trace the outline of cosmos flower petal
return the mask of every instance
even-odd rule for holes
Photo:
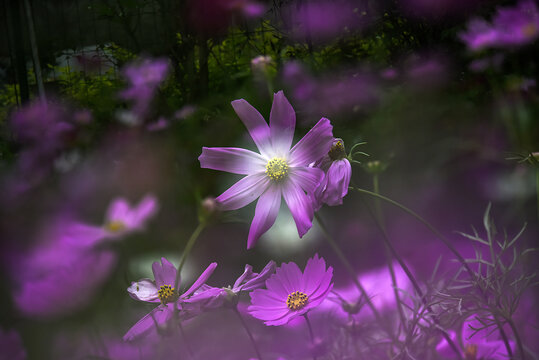
[[[268,187],[270,179],[263,173],[259,173],[246,176],[237,182],[218,197],[216,199],[223,210],[235,210],[243,207],[249,204],[258,198]]]
[[[131,221],[133,226],[137,227],[141,225],[145,220],[153,216],[157,212],[158,208],[158,203],[156,198],[152,195],[146,195],[140,202],[136,208],[132,210],[132,217]]]
[[[130,211],[130,206],[126,199],[122,198],[117,198],[110,204],[106,214],[106,222],[117,221],[124,221],[128,215]]]
[[[298,290],[301,291],[302,289],[302,273],[297,264],[293,262],[288,263],[283,263],[280,268],[276,269],[276,273],[279,277],[288,294]]]
[[[247,175],[259,172],[264,172],[267,161],[259,154],[249,150],[239,148],[225,147],[217,147],[211,148],[203,147],[202,154],[198,157],[202,168],[206,168],[238,174]]]
[[[314,299],[319,297],[326,293],[328,288],[331,287],[330,285],[333,275],[333,268],[329,267],[327,271],[324,275],[320,281],[319,285],[315,290],[313,293],[309,294],[307,293],[310,297]]]
[[[123,340],[126,341],[132,341],[145,336],[149,334],[153,330],[157,331],[158,327],[164,325],[172,317],[173,313],[169,307],[165,306],[158,306],[149,313],[142,318],[124,335]]]
[[[249,280],[245,282],[245,284],[241,286],[241,291],[248,291],[256,289],[262,287],[267,279],[275,272],[276,266],[275,261],[270,261],[263,269],[259,274]]]
[[[272,149],[271,144],[269,127],[262,115],[251,105],[245,99],[239,99],[231,102],[233,108],[246,127],[261,154],[264,155],[270,153]]]
[[[241,284],[249,280],[256,275],[252,270],[252,266],[248,264],[246,264],[244,270],[244,271],[240,277],[236,280],[233,286],[233,288],[239,288]]]
[[[174,286],[176,277],[177,271],[174,265],[170,263],[167,259],[161,257],[161,265],[159,262],[155,262],[152,264],[152,268],[157,289],[164,285],[170,285]]]
[[[289,151],[292,143],[296,122],[296,115],[294,110],[289,102],[284,95],[283,91],[275,92],[270,115],[270,131],[273,148],[277,153]]]
[[[306,312],[299,312],[295,313],[291,311],[288,311],[284,316],[271,320],[265,321],[264,324],[268,326],[279,326],[287,324],[291,319],[299,315],[301,315]]]
[[[328,181],[325,189],[323,201],[331,206],[341,205],[343,197],[347,195],[349,185],[352,171],[350,162],[346,159],[334,161],[329,168],[326,177]]]
[[[297,228],[299,236],[301,237],[306,234],[308,230],[312,227],[312,221],[314,214],[311,202],[308,197],[303,191],[300,186],[295,184],[291,181],[284,185],[283,196],[291,212]]]
[[[307,193],[313,193],[319,185],[322,180],[324,176],[324,171],[318,168],[312,167],[300,167],[291,169],[290,176],[296,184],[297,184]]]
[[[277,217],[281,202],[281,192],[279,188],[271,185],[260,197],[257,203],[253,220],[249,231],[247,249],[251,249],[259,238],[263,234],[273,225]]]
[[[212,262],[199,277],[187,291],[183,294],[180,296],[183,298],[187,297],[193,293],[205,283],[213,273],[216,267],[217,267],[217,262]]]
[[[136,282],[132,282],[131,286],[129,286],[127,290],[129,294],[133,299],[141,301],[150,302],[159,302],[158,295],[158,290],[159,290],[156,286],[155,282],[149,279],[142,279]]]
[[[268,290],[272,293],[278,298],[282,298],[286,299],[286,298],[290,292],[285,287],[282,282],[280,278],[281,277],[273,276],[266,281],[266,286]]]
[[[306,166],[320,159],[327,154],[331,147],[333,141],[332,126],[327,118],[321,118],[315,126],[290,150],[290,167]]]
[[[324,259],[319,257],[318,254],[315,254],[312,259],[311,257],[307,262],[303,276],[303,283],[304,285],[303,289],[306,294],[311,294],[315,291],[318,286],[318,282],[313,279],[319,279],[323,277],[326,271],[326,264]]]
[[[285,300],[287,296],[277,296],[270,290],[262,289],[258,289],[251,292],[250,295],[253,304],[257,305],[251,305],[255,308],[258,307],[275,309],[286,308]]]
[[[249,308],[249,310],[253,316],[254,316],[261,320],[273,320],[281,318],[289,313],[290,311],[289,309],[285,307],[281,307],[280,309],[265,309],[258,311],[259,310]]]

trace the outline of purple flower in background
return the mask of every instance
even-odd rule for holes
[[[296,119],[295,112],[281,90],[280,91],[274,95],[269,126],[259,112],[246,101],[242,99],[233,101],[232,106],[245,125],[258,148],[260,154],[245,149],[235,148],[204,148],[199,158],[202,168],[208,168],[247,176],[236,183],[216,199],[223,210],[233,210],[241,208],[259,198],[249,233],[247,248],[252,248],[261,235],[267,231],[275,222],[280,207],[282,195],[287,204],[295,221],[300,238],[311,228],[314,214],[312,205],[307,194],[314,192],[323,177],[323,171],[308,166],[328,153],[333,139],[332,128],[329,119],[323,118],[291,149]]]
[[[124,335],[123,340],[130,341],[146,335],[154,328],[165,326],[172,317],[175,310],[180,310],[182,302],[202,286],[212,274],[217,266],[215,262],[210,264],[189,289],[180,295],[178,291],[174,288],[177,274],[177,269],[166,259],[162,258],[161,263],[155,262],[151,265],[155,280],[147,279],[142,279],[136,282],[132,282],[131,286],[127,290],[132,298],[139,301],[161,304],[141,319]]]
[[[154,195],[147,195],[137,204],[139,205],[131,206],[127,200],[123,198],[117,198],[110,204],[106,214],[104,225],[105,236],[110,237],[119,237],[135,231],[143,230],[146,224],[147,220],[154,216],[158,209],[158,202]]]
[[[332,282],[333,270],[331,266],[326,270],[326,262],[316,254],[313,258],[309,259],[303,274],[296,264],[292,262],[282,264],[266,282],[266,289],[259,289],[250,293],[251,299],[251,304],[248,308],[248,312],[254,317],[264,321],[265,325],[284,325],[292,319],[304,314],[316,307],[327,297],[333,286]]]
[[[138,63],[128,65],[123,72],[129,83],[128,88],[124,90],[119,94],[122,99],[131,101],[133,103],[132,112],[135,117],[142,119],[148,112],[150,103],[153,98],[158,87],[165,79],[169,69],[169,63],[167,59],[156,59],[154,60],[146,59]]]
[[[27,358],[25,350],[20,336],[18,332],[14,330],[5,331],[0,327],[0,348],[2,352],[0,358],[4,359],[15,360],[23,360]]]
[[[253,273],[251,265],[245,265],[244,273],[237,279],[232,287],[220,288],[214,287],[204,284],[195,294],[185,301],[185,305],[184,310],[198,313],[205,310],[218,308],[223,306],[228,303],[236,305],[240,293],[254,290],[263,287],[265,282],[275,271],[276,265],[274,261],[270,261],[262,270],[260,273]],[[191,309],[194,305],[195,309]]]
[[[332,146],[328,154],[314,164],[314,166],[323,170],[325,174],[323,179],[318,187],[312,195],[313,207],[316,212],[324,203],[331,206],[341,205],[343,197],[347,194],[352,172],[351,165],[347,157],[342,139],[336,138],[333,142]]]
[[[490,338],[488,329],[483,329],[485,327],[475,315],[469,317],[464,321],[461,334],[463,347],[461,350],[463,358],[467,360],[477,360],[481,359],[496,360],[508,359],[507,350],[503,341]],[[454,358],[455,354],[445,339],[442,339],[436,348],[439,354],[449,358]],[[457,344],[455,332],[451,331],[449,333],[453,341]],[[510,340],[509,343],[513,351],[514,349],[514,342]],[[482,329],[478,331],[476,329]]]
[[[12,256],[11,274],[16,287],[13,293],[14,303],[21,313],[30,317],[49,318],[56,317],[72,313],[82,308],[91,302],[102,283],[106,281],[116,262],[116,255],[110,251],[93,248],[87,245],[95,244],[101,237],[101,232],[93,231],[81,231],[77,223],[67,220],[62,220],[57,222],[42,234],[39,243],[32,251]]]
[[[475,19],[470,21],[467,31],[460,34],[460,37],[471,51],[478,51],[483,49],[492,47],[503,48],[509,48],[528,44],[536,40],[539,36],[539,9],[534,1],[527,1],[525,0],[518,3],[517,7],[510,7],[500,8],[494,18],[491,24],[481,19]]]

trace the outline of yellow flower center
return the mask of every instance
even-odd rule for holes
[[[276,181],[280,181],[286,178],[289,171],[289,167],[285,159],[277,157],[275,157],[268,162],[266,166],[266,174],[271,180]]]
[[[288,308],[295,311],[301,309],[307,304],[308,300],[308,296],[304,293],[299,291],[295,291],[288,295],[286,302]]]
[[[477,345],[473,344],[469,344],[465,346],[464,352],[464,356],[465,360],[477,360]]]
[[[176,300],[175,288],[174,288],[170,285],[162,285],[158,291],[158,297],[163,304],[166,304],[175,300]]]
[[[126,225],[121,221],[111,221],[105,225],[105,227],[109,232],[116,233],[120,232],[126,229]]]
[[[525,36],[530,37],[534,36],[538,30],[535,24],[531,23],[529,23],[522,27],[522,32]]]

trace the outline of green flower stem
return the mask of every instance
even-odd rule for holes
[[[198,238],[203,229],[205,228],[206,224],[205,222],[199,222],[197,227],[191,235],[181,255],[180,261],[178,266],[177,273],[175,281],[175,286],[174,286],[176,294],[179,294],[179,283],[181,275],[181,271],[184,265],[186,260]]]
[[[385,324],[378,311],[372,302],[370,298],[365,289],[357,278],[357,276],[353,268],[336,242],[327,230],[323,222],[318,213],[315,213],[315,217],[321,229],[324,236],[330,245],[349,274],[352,280],[358,289],[362,296],[366,301],[374,316],[376,320],[379,324]],[[396,339],[392,331],[391,331],[386,327],[385,331],[393,340],[397,340]]]
[[[313,347],[313,360],[317,360],[317,358],[314,352],[315,342],[314,334],[311,323],[308,317],[307,313],[306,313],[303,315],[306,321],[306,322],[310,336],[312,345]]]
[[[251,332],[244,319],[238,310],[237,307],[232,308],[232,309],[237,315],[242,325],[249,337],[255,351],[257,355],[258,360],[262,360],[262,356],[260,351],[254,338],[254,337]]]

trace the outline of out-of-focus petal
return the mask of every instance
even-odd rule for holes
[[[318,122],[290,151],[290,167],[306,166],[320,159],[327,154],[331,147],[333,141],[332,126],[328,118],[321,118]]]
[[[132,211],[132,218],[131,220],[134,227],[140,227],[147,219],[151,217],[157,212],[158,208],[158,202],[155,196],[151,195],[146,195],[140,202]]]
[[[284,95],[283,91],[275,92],[270,115],[270,131],[273,148],[277,153],[283,152],[284,153],[288,152],[291,146],[293,138],[296,122],[296,115],[294,110],[289,102]]]
[[[239,99],[231,102],[233,108],[246,127],[261,154],[266,155],[271,152],[270,128],[261,114],[251,105],[245,99]]]
[[[252,248],[260,237],[263,234],[273,225],[277,217],[281,202],[281,192],[279,188],[275,186],[270,186],[260,197],[257,203],[253,220],[249,231],[247,249]]]
[[[215,199],[220,205],[223,210],[235,210],[243,207],[249,204],[258,198],[268,187],[270,179],[263,173],[259,173],[246,176],[237,182]]]
[[[130,210],[130,206],[126,199],[122,198],[116,198],[110,205],[107,211],[106,215],[106,219],[105,223],[115,221],[124,221]]]
[[[289,175],[292,180],[297,184],[306,192],[309,194],[314,192],[315,190],[320,184],[324,176],[324,173],[322,169],[311,167],[300,167],[296,168],[292,168]]]
[[[203,147],[202,153],[198,159],[200,162],[202,168],[206,168],[238,174],[247,175],[265,171],[266,160],[261,155],[249,150],[239,148],[223,147],[217,147],[211,148]]]
[[[124,335],[123,340],[126,341],[132,341],[137,339],[149,335],[153,331],[157,332],[160,327],[167,323],[168,320],[172,317],[173,313],[172,309],[167,306],[160,305],[154,309],[149,313],[142,318]]]

